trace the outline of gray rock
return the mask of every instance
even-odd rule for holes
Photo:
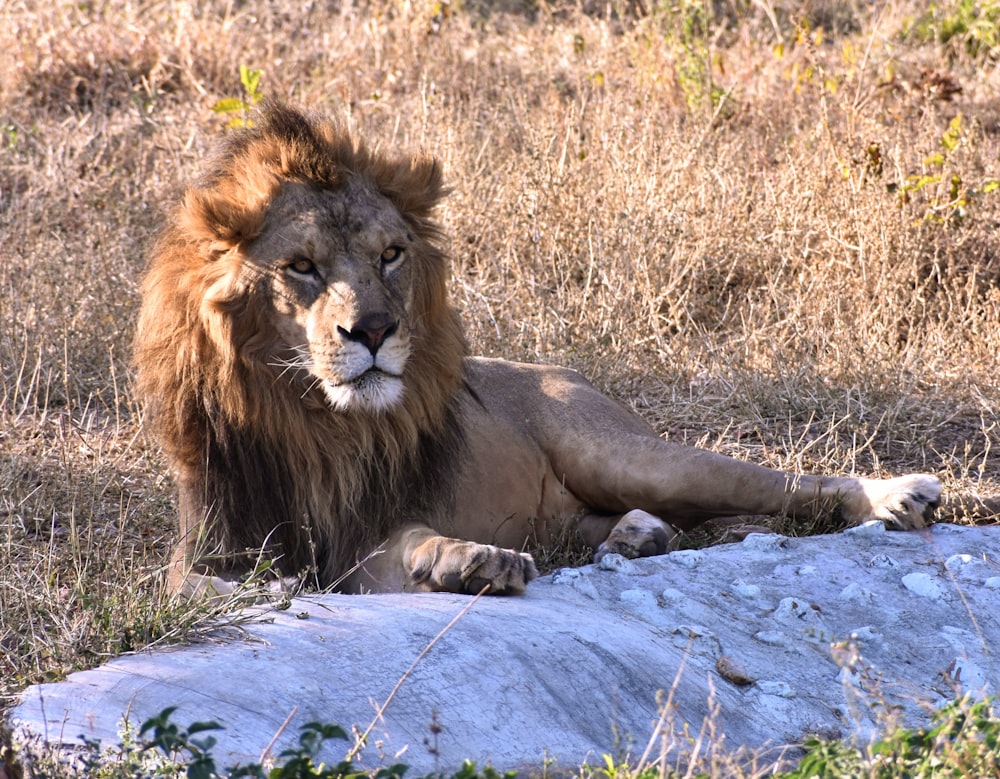
[[[908,726],[926,723],[927,711],[953,699],[956,690],[991,694],[1000,675],[1000,623],[997,619],[1000,529],[939,525],[926,532],[885,533],[870,525],[850,533],[800,539],[750,535],[744,543],[561,571],[532,583],[524,597],[480,599],[413,669],[377,723],[361,762],[368,767],[398,759],[411,765],[411,775],[456,769],[465,758],[502,769],[538,766],[547,758],[568,769],[632,745],[632,755],[641,754],[659,721],[659,704],[672,689],[672,727],[697,730],[712,709],[729,748],[798,743],[811,732],[863,737],[877,728],[877,704],[898,705]],[[70,746],[84,736],[115,744],[123,716],[137,723],[172,704],[179,725],[212,718],[225,725],[214,752],[221,765],[257,760],[293,709],[296,713],[271,750],[275,754],[296,741],[301,724],[314,720],[364,728],[421,651],[467,604],[466,596],[429,594],[298,597],[287,610],[262,613],[237,637],[227,633],[214,642],[122,657],[59,682],[26,689],[10,717],[20,738],[36,737]],[[341,759],[347,747],[333,743],[326,759]],[[443,729],[432,736],[432,721]]]

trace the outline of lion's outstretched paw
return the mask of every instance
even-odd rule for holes
[[[639,509],[635,509],[625,514],[613,528],[605,541],[601,543],[594,555],[594,561],[598,562],[606,555],[612,553],[619,554],[627,558],[645,557],[663,554],[675,547],[678,534],[672,527],[660,518]]]
[[[941,502],[942,485],[937,477],[924,474],[912,474],[887,480],[876,480],[862,479],[862,484],[865,495],[871,507],[871,518],[881,520],[893,528],[907,530],[925,527],[932,522],[934,511]]]
[[[527,584],[539,575],[531,555],[493,546],[443,537],[434,537],[421,544],[412,556],[410,573],[414,583],[431,590],[473,594],[478,594],[489,584],[488,594],[522,594]]]

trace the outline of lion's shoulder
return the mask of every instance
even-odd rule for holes
[[[578,372],[570,368],[546,364],[528,363],[495,358],[479,357],[470,357],[465,360],[467,381],[472,390],[483,397],[509,397],[516,400],[520,408],[528,409],[536,407],[547,398],[560,397],[581,389],[592,389],[592,385]]]

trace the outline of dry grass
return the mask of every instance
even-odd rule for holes
[[[355,6],[321,2],[187,3],[180,0],[9,0],[0,11],[0,296],[0,705],[23,687],[178,632],[193,616],[166,604],[157,574],[173,532],[170,486],[130,396],[129,350],[142,266],[159,219],[226,123],[209,109],[218,98],[239,94],[239,64],[263,69],[262,90],[340,116],[388,146],[427,148],[443,159],[454,193],[443,210],[455,258],[453,291],[477,352],[571,365],[638,409],[664,435],[777,467],[877,475],[924,469],[941,475],[952,500],[940,518],[990,522],[999,516],[1000,191],[988,191],[1000,175],[998,42],[962,34],[939,42],[919,3],[680,2],[671,10],[647,3],[459,4],[373,0]],[[924,173],[942,177],[916,189]],[[945,3],[940,19],[960,13]]]

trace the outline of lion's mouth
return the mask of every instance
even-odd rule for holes
[[[327,380],[322,383],[328,401],[335,410],[340,411],[356,410],[381,412],[398,405],[402,398],[404,387],[402,377],[374,366],[351,379],[338,383]]]
[[[357,387],[366,385],[373,382],[380,382],[389,379],[402,379],[399,375],[388,371],[374,365],[357,376],[340,383]]]

